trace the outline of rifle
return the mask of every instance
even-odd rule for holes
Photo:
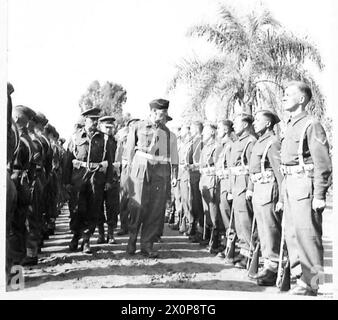
[[[285,235],[285,219],[283,214],[281,226],[282,228],[281,238],[280,249],[279,259],[278,270],[277,274],[276,285],[280,290],[281,291],[286,291],[290,290],[290,281],[291,275],[290,266],[290,262],[287,256],[286,257],[286,262],[284,263],[284,257]]]
[[[254,250],[253,254],[252,255],[252,259],[249,268],[248,274],[249,276],[253,276],[253,275],[257,274],[259,265],[259,260],[260,246],[260,242],[258,241]]]
[[[226,239],[227,239],[225,251],[225,259],[233,259],[235,254],[235,245],[237,237],[235,230],[232,227],[234,215],[234,210],[232,205],[231,210],[230,221],[229,226],[226,232]]]
[[[259,247],[258,246],[257,244],[254,250],[253,245],[253,238],[255,229],[256,221],[256,217],[254,216],[252,224],[252,227],[250,240],[249,255],[247,262],[246,268],[248,271],[253,260],[254,254],[253,250],[254,251],[258,251]],[[258,254],[257,254],[255,258],[258,259]],[[258,267],[258,263],[256,262],[257,263],[257,267]]]

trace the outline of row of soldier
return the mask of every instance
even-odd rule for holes
[[[8,84],[8,119],[7,170],[7,193],[6,248],[7,256],[6,271],[9,276],[12,265],[19,265],[26,266],[38,264],[38,254],[41,250],[44,241],[55,232],[55,221],[66,199],[62,184],[62,162],[65,151],[61,145],[66,141],[61,138],[55,127],[51,125],[43,114],[25,106],[20,105],[12,107],[11,93],[15,91],[12,85]]]
[[[285,237],[293,280],[297,283],[291,292],[295,294],[316,295],[318,288],[312,284],[323,266],[321,215],[325,207],[326,193],[331,181],[331,161],[325,132],[322,126],[305,111],[312,94],[310,88],[303,83],[295,82],[287,87],[283,100],[284,108],[291,116],[282,144],[274,133],[274,127],[280,120],[272,110],[261,110],[254,116],[244,113],[235,116],[233,124],[229,119],[221,119],[217,124],[194,122],[182,125],[177,136],[165,125],[171,119],[168,114],[169,100],[157,99],[150,103],[150,116],[145,120],[135,119],[119,132],[117,142],[113,135],[113,117],[100,117],[100,109],[93,108],[82,113],[84,125],[77,129],[71,139],[64,156],[62,182],[69,196],[70,226],[73,236],[69,246],[71,251],[78,250],[79,240],[83,239],[81,247],[84,253],[91,253],[90,240],[97,226],[99,233],[98,243],[105,243],[104,222],[108,224],[108,241],[115,244],[114,231],[117,226],[119,212],[121,228],[119,235],[129,233],[127,254],[135,254],[138,234],[141,229],[140,245],[142,254],[150,258],[159,256],[152,245],[161,239],[164,224],[166,205],[173,192],[176,215],[172,213],[169,218],[170,226],[189,236],[190,241],[208,245],[208,251],[225,259],[225,263],[241,268],[250,268],[253,252],[260,250],[264,263],[261,270],[250,275],[260,285],[275,285],[281,246]],[[285,236],[282,235],[282,216],[285,227]]]

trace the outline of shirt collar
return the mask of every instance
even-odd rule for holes
[[[272,131],[268,130],[260,137],[259,137],[258,141],[261,142],[265,141],[265,140],[274,135],[274,133]]]
[[[248,137],[249,135],[249,133],[247,132],[246,132],[242,133],[242,134],[239,138],[240,142],[241,141]]]
[[[290,123],[293,126],[299,121],[307,116],[308,116],[308,112],[306,111],[304,111],[294,117],[291,118]]]

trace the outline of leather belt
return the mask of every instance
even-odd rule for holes
[[[312,164],[305,164],[304,166],[298,165],[291,166],[281,165],[280,167],[280,171],[281,171],[283,175],[296,175],[302,173],[308,173],[313,171],[314,169],[314,165]]]
[[[162,164],[166,164],[170,162],[170,158],[162,156],[158,156],[154,155],[138,150],[136,151],[136,155],[138,155],[149,160],[151,160]]]
[[[216,171],[215,167],[206,167],[204,168],[200,168],[200,173],[206,175],[216,175]]]
[[[261,184],[273,182],[275,179],[274,173],[273,173],[272,169],[266,169],[266,171],[258,173],[250,174],[250,178],[253,183],[259,183]]]
[[[89,162],[89,163],[75,159],[72,160],[72,161],[74,168],[80,169],[78,168],[83,167],[91,170],[93,170],[97,169],[102,172],[106,171],[108,164],[108,162],[106,161],[101,162],[97,163],[93,162]]]
[[[234,167],[230,167],[229,169],[231,174],[236,176],[245,175],[249,174],[249,170],[248,166],[236,166]]]

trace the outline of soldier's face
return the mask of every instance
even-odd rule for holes
[[[225,125],[221,122],[218,123],[217,135],[219,138],[223,138],[229,131],[229,127]]]
[[[262,113],[258,113],[255,117],[253,124],[254,128],[256,133],[260,133],[264,131],[268,127],[270,122],[268,120]]]
[[[87,131],[92,131],[96,130],[98,123],[98,122],[96,118],[86,118],[85,123],[85,127]]]
[[[182,138],[185,138],[190,132],[189,127],[185,126],[184,125],[181,129],[181,133],[180,134]]]
[[[283,99],[282,98],[283,104],[283,108],[288,111],[292,111],[298,108],[300,104],[304,103],[304,96],[300,91],[297,86],[293,85],[291,85],[285,89]]]
[[[203,139],[203,141],[207,141],[208,140],[213,136],[214,132],[212,128],[208,125],[209,126],[205,126],[202,133]]]
[[[166,123],[167,121],[168,110],[166,109],[162,110],[154,109],[152,111],[153,117],[155,122],[159,122]]]

